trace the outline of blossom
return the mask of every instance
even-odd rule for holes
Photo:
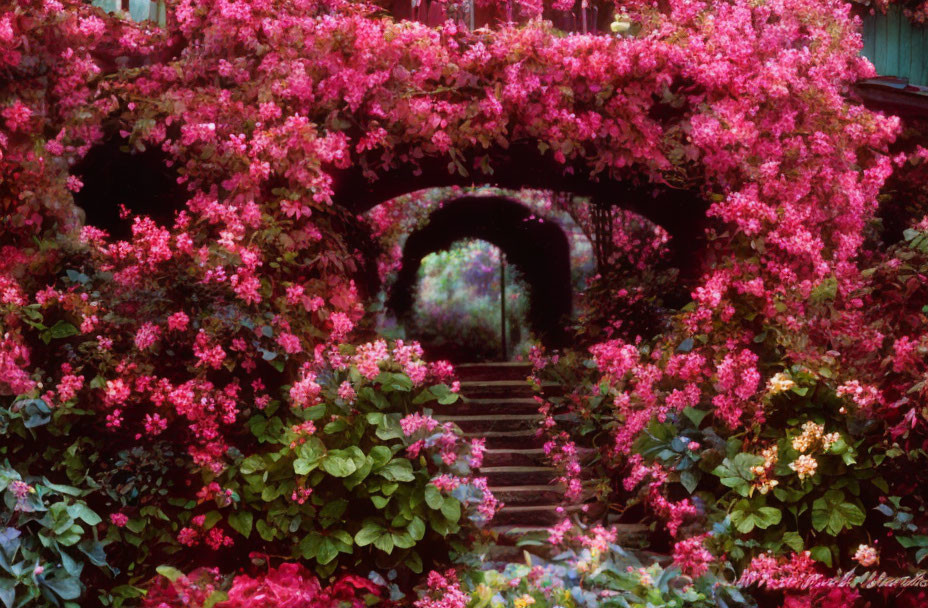
[[[128,516],[119,512],[109,514],[110,522],[117,527],[125,527],[129,520]]]
[[[350,318],[345,313],[339,312],[333,312],[330,317],[330,321],[332,325],[332,339],[337,340],[343,339],[350,333],[354,326],[354,325]]]
[[[532,596],[527,594],[522,595],[514,600],[514,608],[526,608],[531,605],[535,604],[535,600]]]
[[[84,376],[72,374],[65,374],[60,380],[56,388],[59,400],[63,403],[73,399],[81,389],[84,383]]]
[[[435,429],[439,423],[433,418],[429,416],[425,416],[417,412],[400,419],[400,425],[404,434],[408,437],[423,429],[429,432]]]
[[[160,335],[160,327],[153,323],[147,322],[142,324],[135,334],[134,343],[139,350],[146,350],[158,340]]]
[[[454,570],[449,570],[442,574],[435,571],[430,572],[427,578],[428,595],[414,602],[415,608],[466,608],[471,599],[469,595],[461,589]]]
[[[189,318],[182,310],[169,315],[167,322],[168,329],[171,331],[184,331],[187,329],[189,322]]]
[[[371,381],[378,376],[380,372],[380,362],[388,358],[388,349],[385,341],[381,340],[361,345],[357,348],[356,353],[353,358],[353,362],[357,367],[362,376]]]
[[[195,529],[188,527],[184,527],[179,532],[177,536],[177,541],[184,546],[192,547],[196,545],[198,541],[199,535]]]
[[[865,567],[869,567],[878,563],[879,559],[879,555],[877,551],[874,547],[864,544],[860,544],[853,557],[853,559]]]
[[[314,373],[310,372],[306,372],[300,380],[292,385],[290,391],[290,395],[292,402],[296,406],[305,408],[317,404],[322,388],[316,381],[316,377]]]
[[[339,398],[340,398],[348,403],[353,403],[357,397],[357,393],[352,385],[349,381],[344,381],[339,385],[338,394]]]
[[[277,342],[284,350],[287,354],[296,354],[302,351],[302,347],[299,338],[293,334],[287,332],[283,332],[277,337]]]
[[[767,391],[771,394],[775,394],[787,391],[795,386],[795,384],[789,376],[781,372],[779,372],[771,377],[767,385]]]
[[[128,399],[131,393],[131,389],[127,383],[121,378],[106,381],[105,395],[109,403],[122,404]]]
[[[8,488],[16,499],[16,506],[17,510],[21,510],[25,507],[29,495],[37,493],[36,492],[35,488],[27,483],[20,480],[14,480],[9,483]]]
[[[801,480],[805,479],[807,477],[811,477],[815,474],[818,464],[814,457],[810,455],[800,455],[795,461],[789,464],[789,468],[796,472]]]
[[[193,347],[194,354],[198,359],[197,367],[202,365],[216,369],[221,367],[226,358],[226,354],[224,350],[220,345],[212,343],[208,335],[201,329],[197,335]]]
[[[713,556],[703,545],[704,536],[697,536],[685,540],[679,541],[674,545],[673,554],[673,558],[675,565],[679,566],[682,572],[686,575],[694,578],[700,576],[708,570],[708,565],[713,560]]]

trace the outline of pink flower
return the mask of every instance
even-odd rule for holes
[[[111,523],[117,527],[124,527],[128,523],[129,519],[125,514],[118,512],[112,513],[109,516]]]
[[[168,329],[171,331],[183,331],[187,329],[189,322],[189,317],[184,312],[180,311],[169,316],[167,322]]]
[[[435,419],[417,412],[407,416],[400,420],[400,425],[404,434],[408,437],[423,429],[428,432],[433,431],[440,424]]]
[[[277,342],[284,350],[287,354],[296,354],[302,351],[302,347],[299,338],[295,335],[287,332],[283,332],[277,337]]]
[[[105,394],[108,402],[112,404],[122,404],[128,399],[131,393],[131,388],[120,378],[113,380],[107,380],[106,385]]]
[[[3,109],[0,113],[5,119],[8,127],[11,131],[24,130],[28,123],[32,114],[31,108],[22,103],[20,100],[16,100],[13,104]]]
[[[83,387],[84,377],[81,375],[66,374],[60,380],[56,388],[59,400],[63,403],[68,401],[74,398],[79,390]]]
[[[157,342],[160,335],[160,327],[154,323],[146,322],[137,331],[134,340],[136,347],[140,350],[145,350]]]
[[[80,179],[75,176],[69,175],[66,181],[66,188],[72,192],[79,192],[82,188],[84,184]]]
[[[340,398],[348,403],[353,403],[357,396],[356,392],[352,385],[349,381],[345,381],[339,386],[338,393],[339,398]]]
[[[350,318],[345,313],[339,312],[333,312],[330,317],[330,321],[333,327],[332,336],[332,340],[343,340],[353,328],[354,325]]]
[[[197,334],[193,347],[194,354],[198,359],[197,367],[204,365],[216,369],[220,368],[225,360],[226,354],[222,347],[218,345],[211,344],[208,336],[202,329]]]
[[[177,535],[177,539],[179,543],[185,546],[192,547],[196,545],[200,534],[194,529],[187,527],[183,527]]]
[[[853,557],[853,559],[865,567],[869,567],[879,562],[879,555],[876,549],[872,546],[861,544],[857,549]]]
[[[696,536],[676,543],[673,550],[673,555],[674,563],[678,566],[685,575],[695,578],[705,573],[708,569],[708,564],[713,560],[713,556],[703,545],[704,536]]]
[[[321,391],[321,386],[317,383],[315,374],[307,371],[302,379],[292,385],[290,391],[290,395],[293,405],[306,408],[316,404],[318,402]]]

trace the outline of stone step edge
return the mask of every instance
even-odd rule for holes
[[[433,417],[440,422],[462,422],[485,421],[516,421],[539,420],[543,419],[542,414],[469,414],[465,415],[434,415]]]
[[[459,382],[461,390],[468,388],[478,388],[482,387],[493,388],[531,388],[531,385],[525,380],[468,380]],[[553,387],[560,386],[560,383],[550,382],[545,382],[540,385],[543,387]]]
[[[507,361],[495,362],[489,361],[487,362],[475,362],[461,363],[454,365],[455,369],[460,368],[493,367],[500,367],[504,368],[515,367],[524,367],[531,368],[532,366],[531,362]]]

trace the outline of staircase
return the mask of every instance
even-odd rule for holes
[[[531,387],[526,379],[531,373],[531,364],[514,362],[459,364],[455,366],[461,381],[462,399],[451,405],[434,405],[434,417],[442,422],[452,422],[459,426],[466,438],[485,438],[487,447],[479,475],[487,478],[489,488],[504,505],[493,520],[491,529],[499,534],[500,541],[507,538],[511,541],[526,534],[539,533],[546,538],[546,529],[585,507],[588,516],[599,518],[604,515],[604,505],[597,503],[563,505],[564,488],[556,482],[557,470],[547,463],[543,450],[544,438],[537,435],[541,416]],[[637,523],[613,524],[619,534],[619,543],[628,546],[640,544],[647,535],[647,527]],[[541,387],[548,396],[564,389],[556,385],[545,385]],[[580,447],[580,455],[592,455],[593,450]],[[521,553],[515,553],[507,557],[522,561]]]
[[[536,435],[541,419],[531,387],[525,379],[531,372],[531,365],[526,363],[506,362],[460,364],[456,366],[461,382],[461,394],[465,398],[452,405],[435,407],[436,418],[443,422],[454,422],[468,438],[485,438],[487,448],[479,475],[487,478],[489,489],[505,505],[493,520],[494,529],[503,532],[516,528],[540,528],[554,525],[565,517],[556,511],[563,500],[564,489],[555,483],[557,471],[547,463],[542,448],[545,439]],[[563,507],[568,512],[580,510],[580,504]]]

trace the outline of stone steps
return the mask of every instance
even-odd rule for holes
[[[530,375],[532,370],[532,364],[519,362],[484,362],[480,363],[469,363],[459,364],[454,367],[461,382],[470,381],[499,380],[509,380],[524,381],[526,377]]]
[[[435,404],[431,406],[435,414],[462,415],[513,415],[538,414],[539,403],[532,398],[521,397],[513,398],[465,398],[448,405]]]
[[[481,433],[493,431],[500,432],[534,430],[538,428],[539,424],[543,419],[540,414],[492,414],[482,415],[476,414],[460,416],[456,415],[434,415],[435,419],[442,423],[453,422],[465,433]]]
[[[496,431],[476,432],[470,433],[464,432],[463,436],[468,439],[478,438],[482,438],[486,440],[486,447],[489,449],[541,449],[545,441],[543,437],[540,437],[535,430],[524,430],[522,431]]]
[[[461,394],[464,398],[455,404],[434,407],[435,418],[442,422],[451,422],[458,426],[466,438],[483,438],[487,448],[479,475],[485,477],[492,492],[505,505],[492,522],[493,530],[511,535],[515,529],[542,530],[563,520],[566,515],[600,509],[600,505],[564,504],[564,488],[556,482],[559,472],[547,462],[543,449],[544,437],[538,434],[542,420],[532,388],[526,380],[533,370],[528,363],[464,363],[456,366],[461,382]],[[558,384],[543,385],[546,394],[558,394],[563,392]],[[588,457],[593,450],[586,450]]]
[[[547,462],[544,452],[542,448],[515,449],[509,447],[500,449],[487,449],[484,454],[483,462],[484,466],[546,466]]]
[[[535,394],[531,386],[524,380],[474,380],[472,381],[460,381],[460,388],[461,394],[470,399],[477,398],[512,398],[517,397],[526,398],[530,398]]]

